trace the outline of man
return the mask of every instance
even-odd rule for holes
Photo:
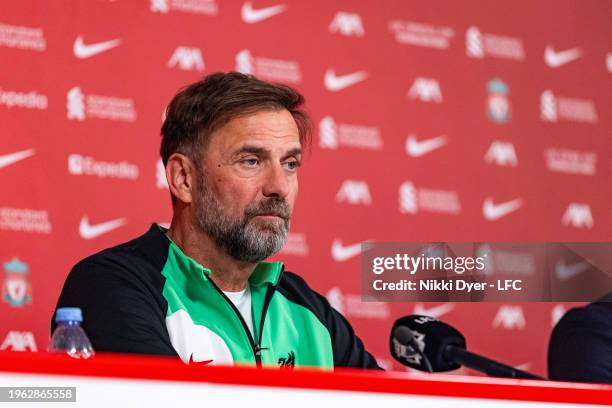
[[[612,292],[604,297],[584,307],[572,309],[562,317],[553,330],[548,348],[548,371],[550,380],[602,383],[612,384]]]
[[[297,275],[284,271],[283,263],[268,263],[263,261],[281,249],[285,241],[298,188],[297,170],[310,137],[310,119],[300,108],[304,97],[287,86],[270,84],[240,73],[216,73],[183,89],[170,103],[162,130],[161,151],[173,204],[173,217],[169,230],[154,225],[141,237],[89,257],[77,264],[68,277],[56,306],[79,306],[84,312],[84,328],[97,351],[170,355],[178,354],[183,361],[204,364],[250,364],[287,367],[302,366],[328,368],[342,366],[379,369],[377,363],[353,331],[349,323]]]

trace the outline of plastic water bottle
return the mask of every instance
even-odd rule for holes
[[[48,349],[49,352],[57,352],[66,353],[72,357],[77,358],[88,358],[94,356],[94,351],[88,338],[84,331],[80,325],[83,320],[81,309],[76,307],[65,307],[57,309],[55,319],[57,326],[52,336]]]

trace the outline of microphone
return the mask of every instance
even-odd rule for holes
[[[398,326],[394,330],[390,340],[391,344],[390,346],[393,351],[393,355],[405,365],[416,364],[421,364],[421,359],[427,372],[433,372],[433,369],[429,360],[423,352],[424,344],[415,338],[415,334],[411,330],[404,326]]]
[[[391,331],[390,342],[390,350],[393,357],[402,364],[421,371],[436,372],[446,372],[465,366],[493,377],[529,379],[543,379],[532,374],[467,351],[465,337],[457,330],[451,326],[432,317],[419,315],[411,315],[400,318],[395,322]]]

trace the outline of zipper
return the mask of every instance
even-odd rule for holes
[[[261,351],[268,348],[261,348],[261,340],[263,333],[263,327],[265,320],[265,318],[269,304],[272,297],[282,276],[284,269],[284,265],[283,265],[276,284],[271,286],[269,283],[265,296],[259,328],[260,328],[257,343],[254,339],[243,317],[240,312],[234,304],[212,280],[213,279],[208,279],[211,284],[230,306],[240,321],[249,341],[256,363],[257,368],[261,368],[262,365],[261,360]]]

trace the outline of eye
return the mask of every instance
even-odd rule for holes
[[[292,171],[296,171],[300,166],[301,164],[300,162],[296,160],[292,160],[285,163],[286,166],[288,170]]]
[[[255,158],[247,158],[249,159],[244,159],[240,161],[240,163],[247,167],[253,168],[257,166],[259,163],[259,159]]]

